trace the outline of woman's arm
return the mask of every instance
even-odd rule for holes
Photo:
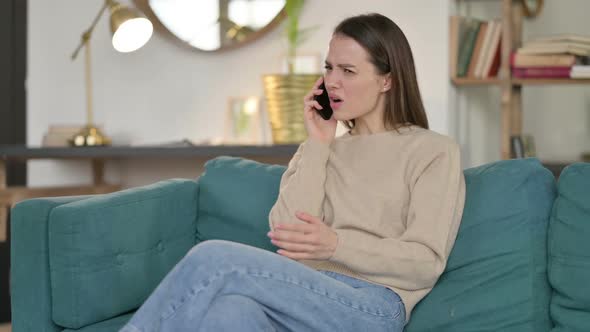
[[[408,209],[406,231],[398,238],[377,238],[373,235],[354,229],[335,229],[338,236],[338,244],[334,253],[330,260],[345,265],[368,279],[383,284],[392,285],[409,290],[414,290],[432,287],[444,269],[457,234],[464,207],[465,195],[465,183],[460,161],[460,151],[458,145],[454,142],[445,146],[429,160],[424,165],[412,179],[410,203]]]
[[[275,225],[281,223],[303,223],[295,215],[296,211],[304,211],[311,215],[323,217],[322,207],[325,195],[326,166],[330,153],[330,145],[311,139],[309,139],[300,145],[290,162],[287,169],[281,178],[279,194],[276,202],[269,213],[269,219],[270,229],[273,230]]]

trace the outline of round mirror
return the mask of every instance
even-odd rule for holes
[[[156,30],[171,36],[183,44],[202,51],[219,51],[234,48],[248,43],[260,37],[277,25],[286,16],[284,12],[285,0],[149,0],[134,0],[136,6],[144,12],[154,24]]]

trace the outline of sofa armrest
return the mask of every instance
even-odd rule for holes
[[[11,209],[11,254],[10,282],[12,318],[12,330],[16,331],[31,332],[41,331],[48,332],[59,331],[63,329],[53,323],[51,317],[51,299],[48,252],[48,222],[51,211],[58,206],[85,199],[92,196],[74,196],[70,197],[40,198],[26,200],[18,203]]]
[[[125,313],[140,306],[161,280],[195,243],[198,185],[195,180],[173,179],[146,186],[98,196],[85,200],[59,206],[51,212],[48,231],[49,245],[49,262],[51,273],[52,319],[58,325],[75,329]]]

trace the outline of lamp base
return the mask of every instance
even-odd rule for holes
[[[111,144],[111,140],[100,131],[100,129],[91,125],[88,125],[83,128],[77,133],[69,140],[70,145],[74,147],[93,146],[106,146]]]

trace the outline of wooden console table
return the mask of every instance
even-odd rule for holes
[[[127,159],[169,159],[212,158],[224,155],[231,156],[246,157],[254,159],[262,157],[276,157],[290,159],[297,149],[298,145],[268,145],[262,146],[221,145],[174,147],[154,147],[146,146],[138,147],[126,146],[104,147],[54,148],[0,145],[0,242],[7,241],[8,211],[13,205],[22,200],[37,197],[99,194],[113,192],[121,189],[120,184],[107,184],[104,179],[104,166],[106,160]],[[7,186],[6,179],[6,165],[9,160],[29,160],[31,159],[78,160],[87,160],[92,163],[93,175],[93,180],[91,184],[77,186],[45,187],[33,188],[26,186]]]

